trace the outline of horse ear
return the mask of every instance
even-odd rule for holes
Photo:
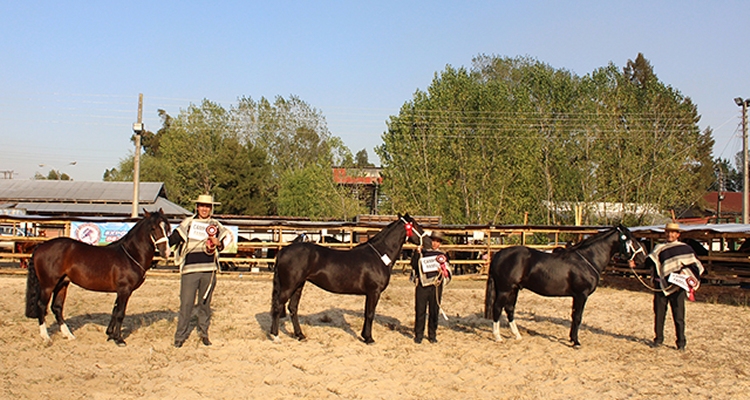
[[[145,218],[147,218],[151,215],[144,207],[143,209],[143,213]]]
[[[158,211],[158,213],[163,215],[164,213],[162,208],[160,207]]]

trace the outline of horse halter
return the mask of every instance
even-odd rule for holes
[[[169,258],[169,254],[170,252],[168,243],[169,239],[163,224],[160,221],[159,226],[160,230],[161,228],[162,235],[159,239],[155,239],[153,233],[150,236],[150,237],[155,248],[158,249],[158,245],[162,243],[167,243],[166,250],[167,248],[167,254],[162,256],[166,257],[164,258]]]
[[[419,236],[420,247],[423,246],[423,238],[427,235],[425,231],[424,230],[421,234],[415,232],[412,222],[406,220],[402,217],[401,216],[401,221],[405,223],[404,224],[406,231],[406,236],[409,237],[416,235]]]
[[[617,226],[617,230],[619,233],[619,238],[622,248],[624,248],[626,252],[626,255],[630,255],[628,261],[634,260],[637,254],[640,253],[646,254],[642,246],[635,247],[632,239],[628,239],[627,235]]]

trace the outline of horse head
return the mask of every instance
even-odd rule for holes
[[[429,248],[431,244],[431,241],[421,225],[407,213],[403,215],[399,214],[398,216],[400,220],[404,223],[404,227],[406,232],[406,240],[416,245]]]
[[[624,256],[629,260],[633,260],[639,265],[645,262],[647,254],[640,241],[635,238],[631,231],[621,224],[616,229],[618,232],[618,238],[620,245],[619,253]]]
[[[169,238],[170,226],[169,222],[162,209],[160,208],[156,213],[150,213],[144,209],[144,219],[148,221],[151,239],[155,247],[164,258],[169,258],[170,254]]]

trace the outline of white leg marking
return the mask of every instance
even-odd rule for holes
[[[501,336],[500,337],[499,329],[500,323],[498,320],[497,322],[493,322],[493,334],[497,342],[502,342],[503,340]]]
[[[47,331],[46,323],[43,323],[39,325],[40,332],[40,336],[41,336],[45,343],[49,343],[51,340],[49,335]]]
[[[76,338],[69,329],[70,328],[66,325],[68,324],[63,323],[60,328],[62,335],[68,339],[72,340]]]
[[[513,322],[509,322],[510,327],[512,332],[515,336],[516,340],[518,340],[522,339],[515,321],[511,321]]]
[[[272,335],[272,341],[275,343],[280,343],[281,341],[280,337],[277,335]]]

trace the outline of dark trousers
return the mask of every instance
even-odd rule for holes
[[[442,296],[442,283],[438,286],[423,286],[418,281],[415,291],[415,326],[414,331],[415,339],[420,339],[424,338],[425,321],[428,314],[428,339],[436,339],[436,333],[438,325],[439,309],[439,302]],[[429,313],[428,311],[429,304]]]
[[[666,297],[663,292],[656,292],[654,296],[653,306],[655,317],[655,337],[654,342],[659,344],[663,342],[664,338],[664,327],[667,309],[668,304],[671,309],[675,326],[676,338],[676,344],[678,348],[686,346],[685,327],[685,308],[686,290],[678,290],[678,291]]]
[[[183,342],[190,336],[190,320],[192,316],[193,308],[197,306],[197,327],[200,337],[208,337],[208,330],[212,313],[210,305],[216,282],[215,272],[196,272],[181,275],[180,306],[180,310],[178,316],[178,322],[174,338],[176,342]],[[210,291],[204,301],[204,297],[210,285]]]

